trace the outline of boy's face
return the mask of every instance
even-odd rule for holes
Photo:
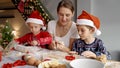
[[[41,28],[42,28],[42,25],[30,22],[31,23],[28,23],[29,28],[31,32],[35,35],[39,33]]]
[[[84,40],[92,36],[94,31],[92,30],[93,29],[85,25],[77,25],[78,32],[81,39]]]

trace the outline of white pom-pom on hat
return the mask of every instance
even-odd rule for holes
[[[43,25],[42,30],[46,30],[46,27],[44,26]]]
[[[100,30],[96,30],[96,34],[97,36],[101,35],[101,31]]]

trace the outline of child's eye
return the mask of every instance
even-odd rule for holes
[[[80,32],[80,30],[77,31]]]
[[[81,30],[81,32],[84,32],[84,30]]]
[[[37,28],[37,26],[34,27]]]

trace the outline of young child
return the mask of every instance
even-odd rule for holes
[[[97,36],[101,34],[100,29],[99,31],[100,26],[100,22],[98,18],[90,14],[85,11],[82,11],[82,14],[78,17],[77,22],[77,27],[80,38],[81,39],[77,39],[73,44],[73,46],[72,50],[75,51],[80,55],[90,58],[96,58],[96,57],[101,55],[104,54],[106,55],[108,59],[110,59],[110,55],[108,55],[108,53],[104,45],[103,44],[102,40],[95,37],[94,36],[95,33]]]
[[[25,23],[26,23],[29,28],[31,32],[17,39],[14,40],[20,44],[24,44],[27,43],[27,45],[33,46],[37,46],[42,48],[46,48],[49,46],[46,44],[50,44],[52,42],[52,38],[50,34],[48,32],[40,30],[42,29],[40,28],[44,27],[44,24],[43,19],[37,10],[34,10],[30,15],[28,19],[27,19]]]
[[[49,43],[50,45],[52,41],[52,37],[47,31],[43,31],[41,30],[44,26],[43,18],[41,16],[37,10],[34,10],[30,15],[28,19],[27,19],[25,23],[26,23],[29,28],[31,32],[17,39],[14,40],[20,44],[26,44],[27,42],[27,45],[31,46],[35,46],[43,48],[48,48],[49,47]],[[22,59],[26,61],[27,64],[36,66],[42,61],[40,60],[39,59],[39,55],[37,55],[31,54],[33,55],[29,54],[27,54],[23,56],[22,55]]]

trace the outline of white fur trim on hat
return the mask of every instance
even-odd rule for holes
[[[94,23],[93,22],[93,21],[86,19],[77,19],[77,23],[75,24],[80,25],[87,25],[92,27],[95,28],[95,32],[97,36],[101,35],[101,31],[95,27]]]
[[[95,27],[93,22],[91,20],[85,19],[77,19],[77,25],[87,25],[93,27]]]
[[[33,23],[44,25],[42,20],[33,18],[28,18],[26,21],[26,23],[32,22]]]

